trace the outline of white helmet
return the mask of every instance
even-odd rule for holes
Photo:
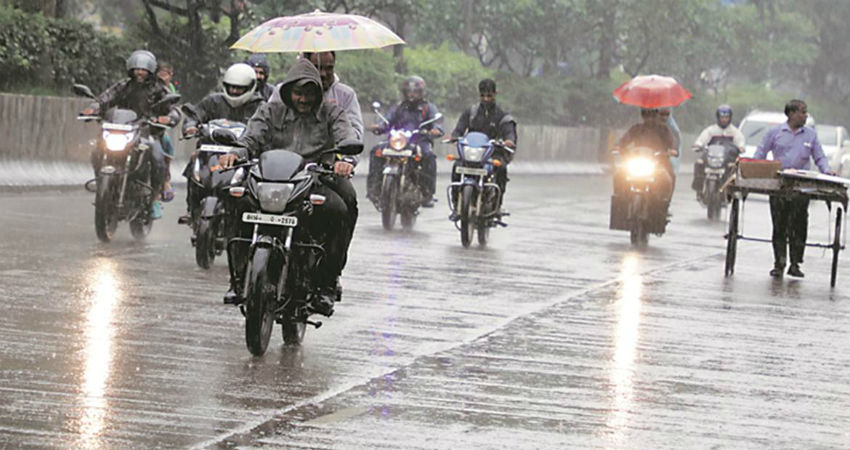
[[[244,63],[237,63],[229,67],[224,74],[222,82],[223,86],[223,91],[226,101],[233,107],[238,107],[245,103],[254,94],[256,87],[256,75],[254,69],[250,66]],[[227,86],[235,86],[247,89],[243,94],[236,96],[231,96],[227,90]]]

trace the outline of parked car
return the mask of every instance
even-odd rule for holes
[[[850,176],[850,136],[847,129],[843,126],[827,125],[818,124],[815,127],[820,142],[826,155],[829,159],[830,168],[841,176],[846,177]]]
[[[764,136],[769,129],[776,125],[787,121],[787,116],[782,112],[775,112],[754,110],[741,120],[739,127],[745,138],[745,150],[741,157],[748,158],[752,158],[755,152],[757,147],[761,142]],[[813,117],[810,113],[806,122],[806,126],[814,126],[815,122]],[[773,159],[772,154],[768,154],[768,158]]]

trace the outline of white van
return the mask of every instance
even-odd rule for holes
[[[787,116],[782,112],[774,112],[754,110],[741,120],[739,127],[745,138],[745,150],[741,157],[748,158],[752,158],[757,148],[767,131],[775,125],[787,122]],[[813,116],[809,114],[805,126],[813,127],[815,124]],[[768,158],[773,160],[773,155],[769,153]]]

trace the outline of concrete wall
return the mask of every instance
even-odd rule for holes
[[[76,183],[82,178],[90,176],[88,165],[90,150],[99,131],[99,124],[76,121],[76,114],[89,103],[88,99],[45,97],[22,95],[0,94],[0,184],[8,185],[49,183],[53,184]],[[518,170],[524,166],[526,170],[548,172],[562,170],[588,173],[587,167],[594,167],[590,172],[599,172],[599,163],[606,160],[605,150],[609,144],[608,131],[595,128],[572,128],[536,125],[519,122],[519,148],[512,167]],[[193,141],[180,141],[177,128],[170,131],[176,149],[176,161],[172,168],[172,174],[181,170],[187,156],[193,149]],[[684,146],[683,171],[687,171],[694,158],[689,148],[694,136],[685,133],[683,137]],[[437,143],[435,150],[441,157],[454,150],[454,146]],[[370,149],[381,137],[367,132],[365,138],[366,150]],[[456,123],[456,117],[450,116],[444,119],[444,127],[450,131]],[[372,112],[364,114],[365,124],[375,123],[378,119]],[[623,132],[619,129],[613,134],[617,137]]]

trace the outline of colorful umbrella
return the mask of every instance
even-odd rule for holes
[[[347,50],[377,48],[405,43],[402,39],[386,27],[371,19],[358,15],[325,13],[318,10],[314,12],[300,15],[280,17],[267,21],[251,30],[230,47],[234,49],[242,49],[257,53],[278,52],[316,52],[336,50]]]
[[[673,78],[657,75],[647,75],[645,76],[638,76],[616,88],[613,92],[613,97],[622,103],[647,108],[675,107],[692,97],[691,93]]]

